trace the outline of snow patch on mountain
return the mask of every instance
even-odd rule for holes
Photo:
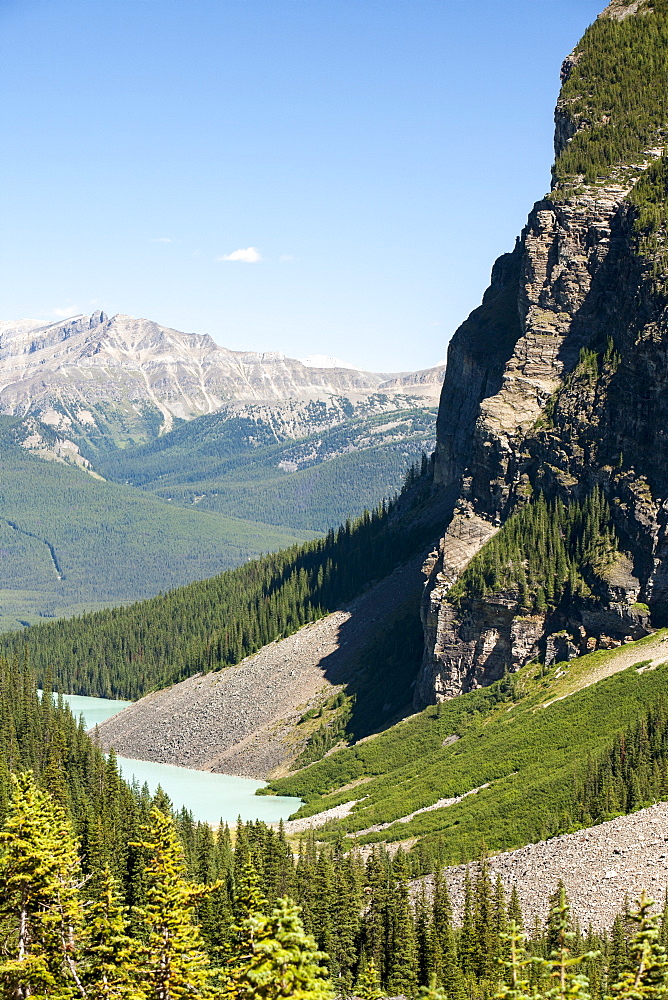
[[[338,369],[347,369],[359,371],[363,370],[358,366],[341,360],[337,358],[320,354],[314,354],[307,357],[298,359],[303,366],[309,368]]]

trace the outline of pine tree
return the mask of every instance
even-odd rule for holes
[[[414,920],[406,887],[401,883],[396,889],[391,900],[390,916],[391,920],[387,977],[386,984],[388,991],[391,995],[404,994],[409,997],[415,994],[417,987],[417,950]]]
[[[101,875],[99,895],[88,904],[86,915],[86,932],[84,944],[86,958],[82,974],[87,1000],[144,1000],[146,994],[137,985],[139,941],[129,936],[126,909],[121,904],[117,882],[107,868]]]
[[[507,916],[508,924],[514,922],[521,932],[524,928],[523,918],[519,896],[517,889],[517,885],[513,884],[508,907]]]
[[[383,1000],[386,996],[381,987],[380,975],[372,957],[366,965],[362,969],[355,985],[355,996],[362,1000]]]
[[[668,958],[661,942],[660,916],[650,913],[655,902],[643,893],[637,903],[637,911],[631,914],[631,920],[636,923],[637,929],[629,943],[629,954],[632,964],[631,969],[623,974],[617,982],[612,985],[612,995],[622,1000],[657,1000],[668,996]]]
[[[5,958],[0,961],[0,982],[4,983],[7,997],[23,998],[46,989],[52,997],[67,997],[72,990],[82,992],[77,965],[77,933],[82,923],[82,907],[79,895],[81,882],[77,848],[71,827],[62,809],[37,787],[31,772],[12,777],[10,810],[0,837],[3,848],[0,858],[0,912],[9,930],[4,949]]]
[[[252,941],[251,950],[245,963],[234,971],[227,995],[243,1000],[277,1000],[284,997],[294,1000],[334,1000],[334,990],[322,962],[328,957],[322,952],[318,951],[313,937],[305,933],[297,905],[287,898],[280,898],[269,917],[259,912],[250,916],[243,922],[249,926],[248,938]]]
[[[139,845],[149,853],[145,873],[146,885],[145,902],[138,914],[145,936],[140,963],[141,974],[145,981],[148,1000],[177,1000],[182,997],[203,997],[208,995],[207,987],[210,979],[208,961],[203,949],[199,928],[194,922],[193,911],[199,901],[212,892],[213,887],[193,885],[186,880],[186,869],[181,848],[171,819],[154,806],[150,814],[150,825],[142,828],[147,837]]]
[[[463,976],[467,978],[474,974],[475,968],[476,940],[473,907],[473,891],[468,867],[465,872],[464,885],[464,902],[459,941],[459,960]]]
[[[432,964],[437,983],[441,985],[452,1000],[462,994],[462,976],[457,957],[457,952],[452,920],[452,907],[445,878],[441,873],[435,877],[431,935],[433,952]]]

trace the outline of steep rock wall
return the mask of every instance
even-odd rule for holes
[[[643,605],[650,605],[655,622],[668,620],[667,522],[668,518],[668,380],[665,295],[658,292],[650,263],[639,254],[629,193],[660,150],[655,148],[609,172],[604,180],[585,185],[582,178],[535,205],[513,253],[498,260],[482,304],[458,330],[451,341],[439,412],[435,464],[435,489],[453,494],[452,514],[440,544],[426,566],[428,580],[422,608],[426,653],[415,693],[416,708],[491,682],[534,657],[564,658],[645,634],[649,620]],[[596,484],[604,491],[623,550],[588,600],[571,599],[541,615],[527,615],[514,591],[453,604],[446,599],[449,589],[473,557],[526,498],[542,491],[547,497],[580,498]],[[586,124],[570,116],[569,106],[560,99],[556,115],[555,148],[558,156]],[[602,14],[618,20],[634,15],[644,17],[645,5],[614,3]],[[577,50],[563,65],[562,80],[567,79],[578,58]],[[590,352],[588,365],[582,364],[583,350]]]

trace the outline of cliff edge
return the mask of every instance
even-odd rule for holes
[[[663,0],[627,3],[613,0],[562,65],[562,86],[555,115],[555,160],[550,193],[535,205],[513,251],[497,260],[483,301],[451,338],[438,419],[434,490],[453,499],[446,529],[426,569],[429,574],[422,610],[426,652],[414,696],[417,708],[491,682],[533,658],[562,659],[638,637],[668,619],[666,524],[668,517],[668,356],[668,161],[664,155],[668,121],[665,68],[668,57],[668,4]]]

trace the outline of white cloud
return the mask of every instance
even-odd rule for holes
[[[227,261],[233,262],[256,263],[263,259],[257,247],[252,247],[240,248],[230,253],[216,258],[217,261]]]

